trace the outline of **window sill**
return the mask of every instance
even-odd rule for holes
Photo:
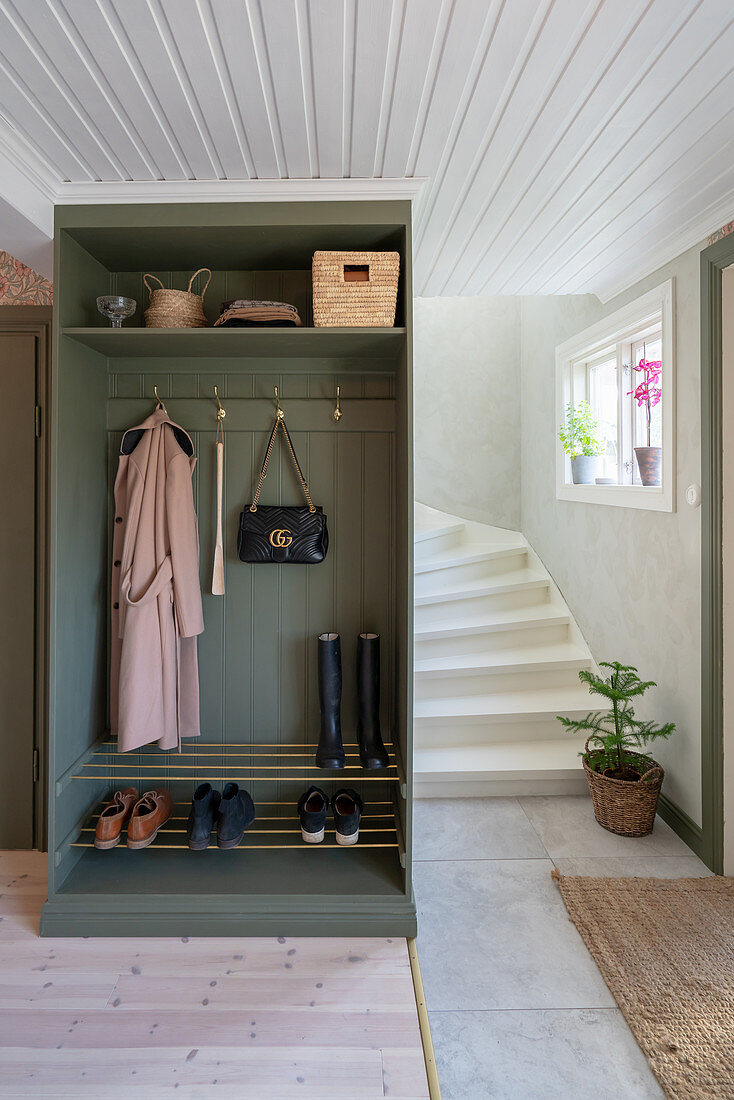
[[[668,512],[675,510],[672,490],[662,486],[599,485],[588,484],[582,485],[562,484],[557,486],[556,496],[558,500],[571,501],[580,503]]]

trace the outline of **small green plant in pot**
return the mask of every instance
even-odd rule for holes
[[[649,742],[669,738],[676,728],[672,722],[659,726],[650,721],[644,722],[636,718],[632,701],[658,685],[651,681],[642,681],[636,668],[615,662],[601,662],[601,668],[610,670],[606,677],[587,670],[579,672],[579,679],[588,685],[590,692],[607,700],[608,710],[590,713],[580,721],[558,715],[558,719],[570,732],[587,734],[586,746],[581,755],[593,803],[596,820],[605,828],[619,835],[630,836],[644,836],[652,831],[664,774],[663,769],[645,750]]]
[[[565,421],[559,432],[559,437],[564,451],[571,459],[572,480],[574,484],[594,484],[598,463],[598,457],[604,453],[604,444],[601,438],[599,423],[587,401],[579,401],[575,406],[567,404]]]

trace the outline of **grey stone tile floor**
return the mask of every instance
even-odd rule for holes
[[[654,1100],[664,1095],[569,916],[551,874],[555,865],[564,875],[690,877],[711,873],[659,817],[651,837],[636,839],[614,837],[595,823],[589,797],[545,797],[417,800],[414,811],[414,877],[419,926],[417,944],[443,1100]]]

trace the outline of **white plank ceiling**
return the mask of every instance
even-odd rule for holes
[[[17,169],[58,202],[73,184],[133,181],[215,181],[424,177],[415,207],[416,290],[420,295],[597,292],[606,298],[734,216],[734,6],[730,0],[76,0],[0,0],[0,147],[11,183]]]

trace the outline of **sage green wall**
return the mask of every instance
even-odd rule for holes
[[[671,740],[654,751],[667,770],[665,793],[699,825],[701,821],[700,636],[700,511],[685,503],[686,486],[700,481],[700,351],[699,246],[687,252],[604,306],[593,296],[524,297],[521,309],[522,441],[522,530],[560,587],[596,659],[618,659],[637,665],[644,676],[660,685],[637,708],[641,717],[675,721],[679,727]],[[554,390],[556,345],[670,277],[675,277],[677,352],[677,511],[666,513],[557,501],[555,495],[555,457]]]
[[[515,298],[466,297],[462,298],[416,298],[414,306],[415,468],[415,496],[418,501],[452,514],[509,529],[520,528],[520,300]]]

